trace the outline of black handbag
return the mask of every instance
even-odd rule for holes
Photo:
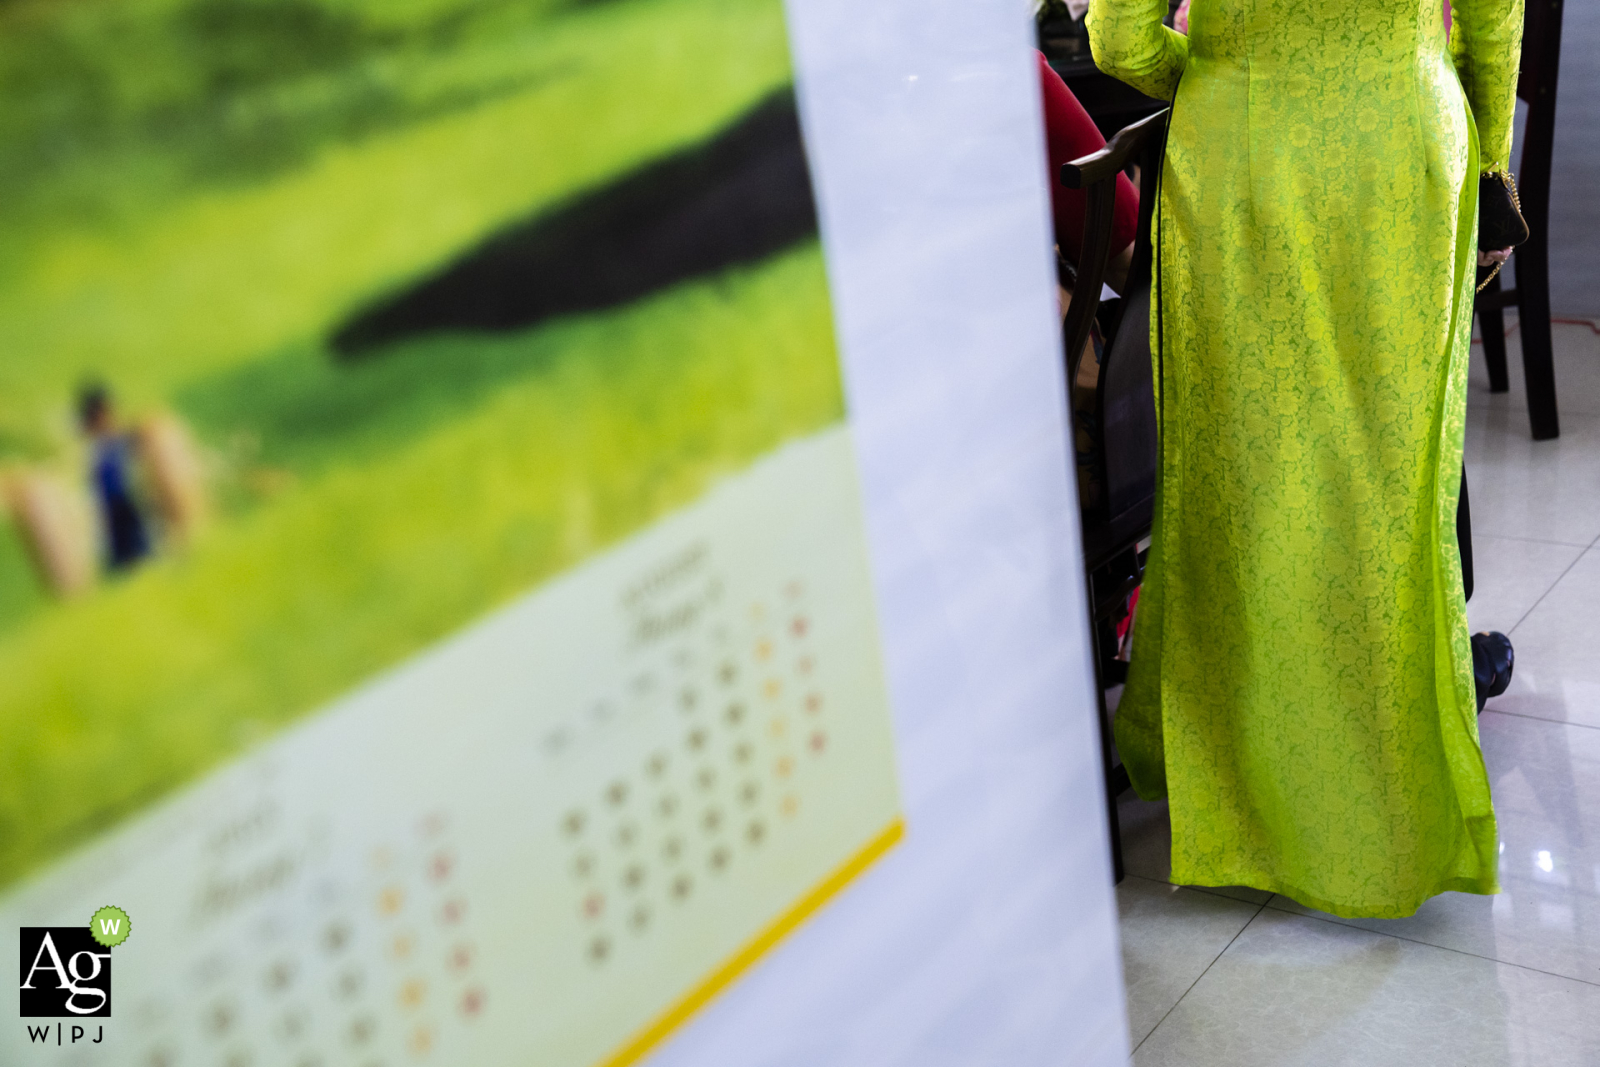
[[[1480,175],[1479,194],[1479,228],[1478,249],[1485,252],[1514,248],[1528,240],[1530,230],[1521,212],[1515,181],[1510,172],[1485,172]],[[1477,286],[1478,293],[1497,276],[1504,264],[1498,263]]]
[[[1515,181],[1508,172],[1488,172],[1480,175],[1479,204],[1480,224],[1478,246],[1481,251],[1496,251],[1524,243],[1530,235],[1529,228],[1521,212]]]

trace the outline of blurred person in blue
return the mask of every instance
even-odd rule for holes
[[[85,386],[80,393],[78,406],[80,425],[91,445],[90,480],[102,522],[106,568],[113,572],[127,570],[149,555],[151,546],[147,522],[133,491],[132,466],[135,447],[133,437],[118,431],[110,391],[103,385],[96,383]]]

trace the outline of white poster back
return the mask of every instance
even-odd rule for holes
[[[1120,1066],[1128,1051],[1083,587],[1054,296],[1040,102],[1025,4],[960,0],[788,0],[790,26],[857,447],[894,715],[906,836],[878,865],[662,1049],[661,1067],[820,1065],[831,1067]]]

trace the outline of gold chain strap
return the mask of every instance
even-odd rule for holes
[[[1508,171],[1489,171],[1489,176],[1499,178],[1507,188],[1514,206],[1520,215],[1522,210],[1518,190],[1514,176]],[[1475,293],[1481,293],[1486,286],[1498,276],[1504,264],[1504,260],[1496,264],[1493,271],[1476,287]]]
[[[1500,262],[1495,264],[1493,271],[1476,287],[1475,294],[1481,293],[1484,289],[1500,272],[1505,262]]]
[[[1514,175],[1508,171],[1490,172],[1494,176],[1499,177],[1507,187],[1515,207],[1520,215],[1522,211],[1518,189]]]

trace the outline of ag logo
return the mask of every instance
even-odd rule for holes
[[[24,927],[20,929],[21,962],[20,1015],[24,1017],[109,1017],[111,1013],[111,952],[97,941],[87,926],[68,927]]]

